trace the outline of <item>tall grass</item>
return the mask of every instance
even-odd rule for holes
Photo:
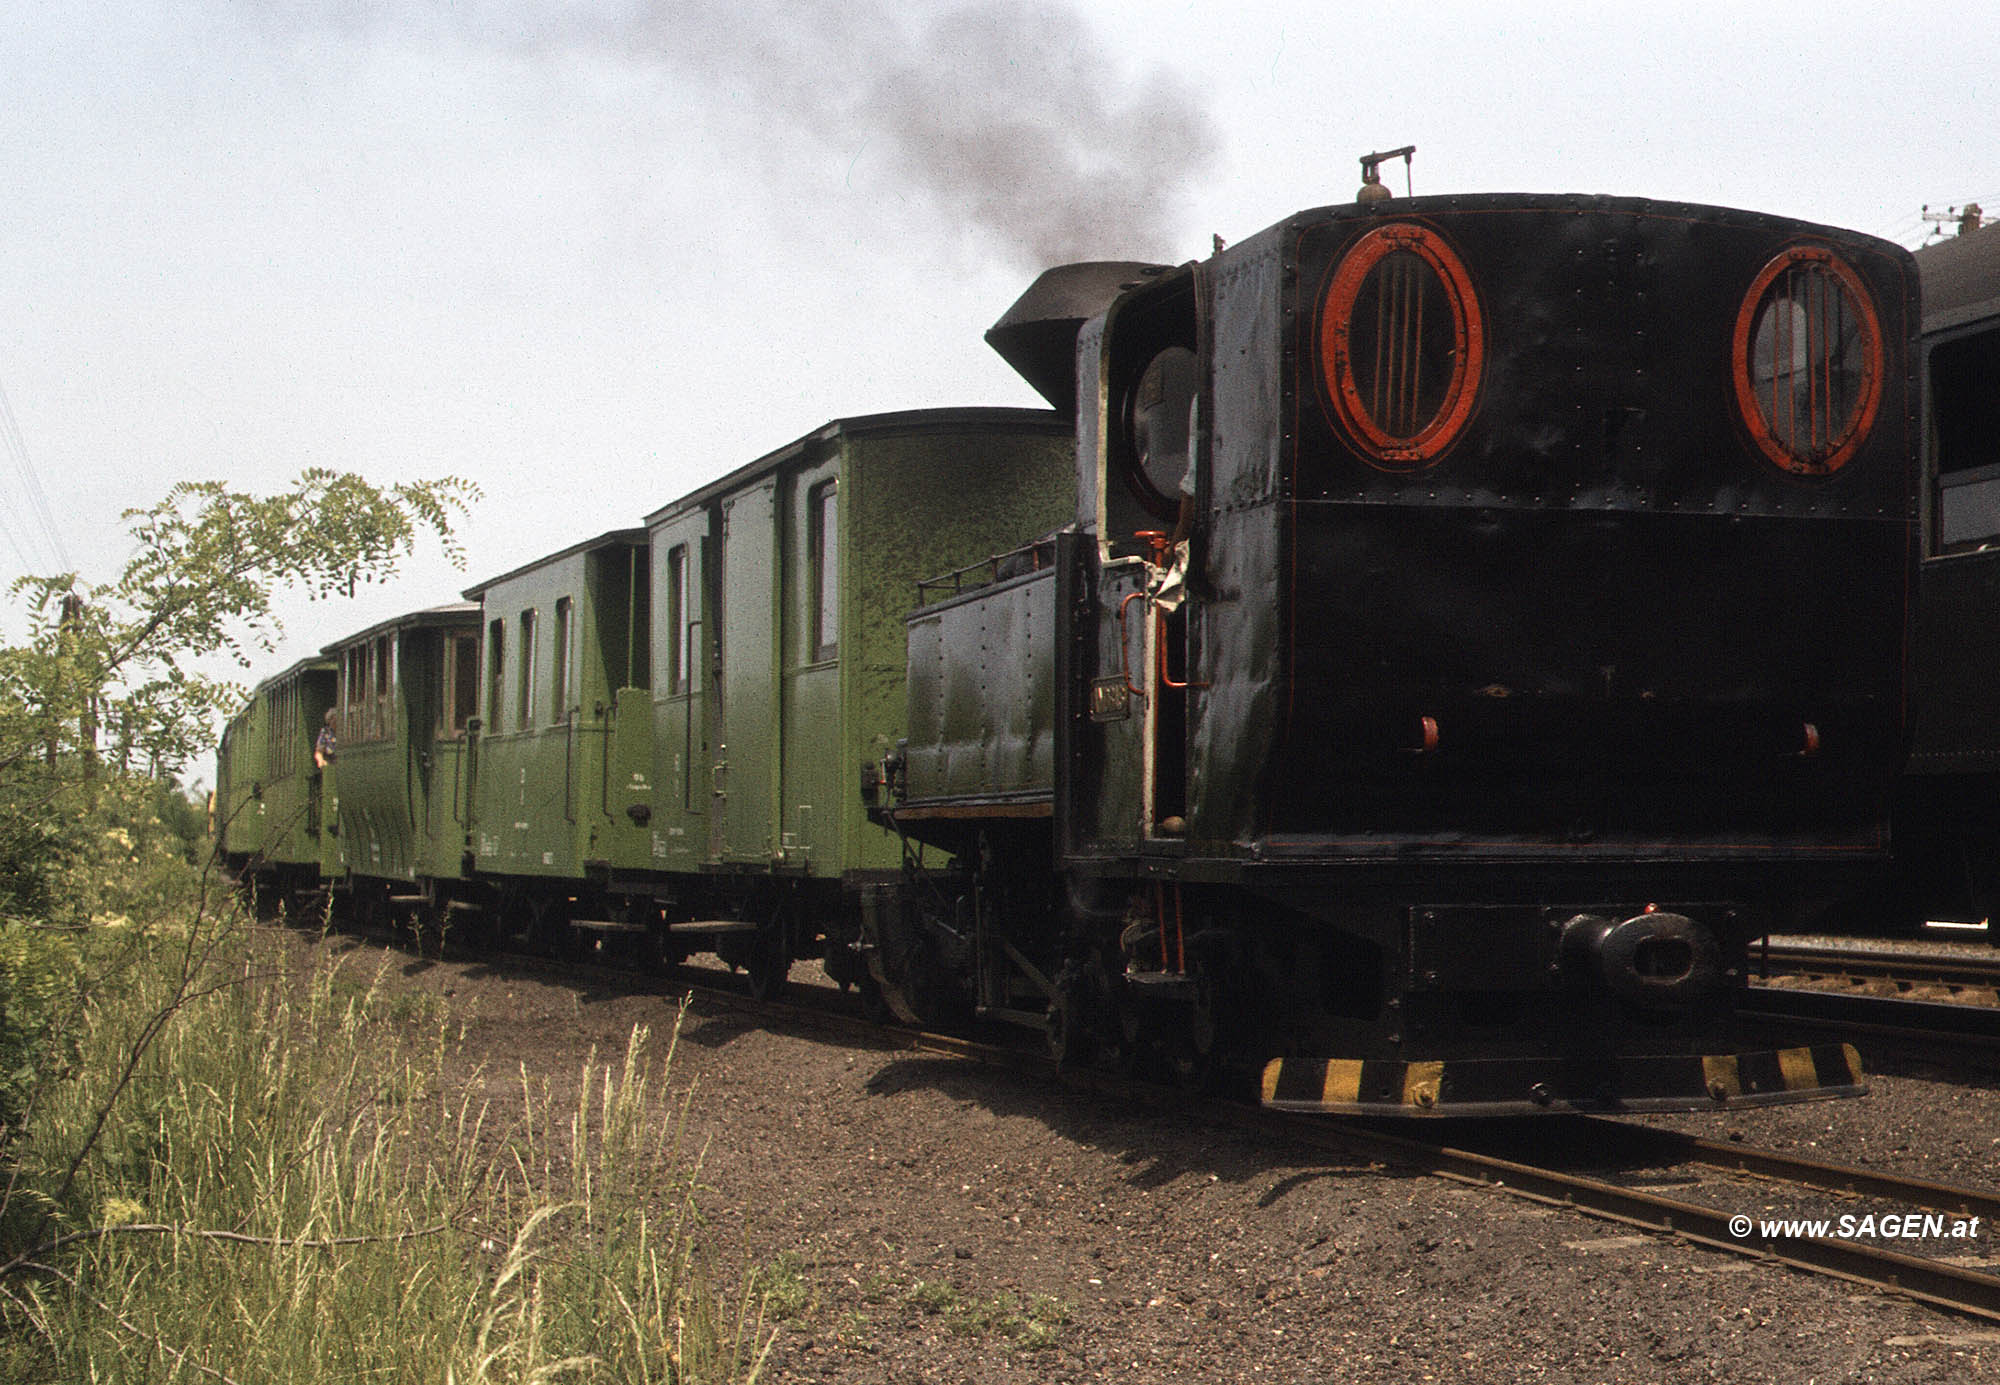
[[[526,1382],[556,1379],[655,1382],[754,1380],[767,1338],[753,1295],[718,1293],[696,1254],[695,1161],[681,1143],[686,1111],[666,1097],[672,1041],[659,1056],[641,1028],[618,1058],[585,1062],[575,1103],[560,1108],[525,1074],[504,1113],[445,1079],[455,1039],[442,1003],[413,1001],[328,960],[325,948],[304,953],[265,931],[235,921],[158,935],[139,961],[82,1007],[67,1077],[43,1086],[11,1156],[0,1226],[0,1377],[86,1381]]]

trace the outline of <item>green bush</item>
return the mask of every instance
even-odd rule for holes
[[[56,808],[61,785],[42,773],[18,768],[0,772],[0,920],[54,921],[65,912],[66,888],[86,851],[85,824],[79,815]]]
[[[75,1035],[69,1027],[86,984],[116,984],[135,942],[131,935],[197,909],[203,890],[218,890],[220,883],[200,870],[207,850],[205,820],[179,788],[169,782],[117,777],[66,784],[57,774],[18,772],[0,775],[0,1161],[41,1084],[72,1066]]]
[[[73,1012],[79,990],[82,952],[75,935],[46,924],[0,919],[0,1052],[0,1136],[11,1136],[20,1126],[34,1092],[63,1060],[58,1033],[63,1018]]]

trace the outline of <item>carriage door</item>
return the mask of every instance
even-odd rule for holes
[[[710,512],[701,509],[665,522],[652,532],[652,689],[653,725],[651,737],[652,775],[651,859],[655,870],[694,871],[714,853],[711,838],[711,684],[716,623],[711,612]]]
[[[720,606],[718,680],[714,698],[718,713],[711,781],[715,810],[711,823],[711,853],[713,860],[770,865],[775,845],[773,829],[774,781],[780,753],[776,668],[776,605],[777,589],[775,479],[768,479],[722,502],[717,581]]]
[[[467,728],[478,712],[478,637],[475,626],[470,631],[444,630],[437,638],[441,663],[439,713],[434,734],[435,767],[430,798],[430,838],[434,854],[433,865],[439,874],[455,873],[458,856],[465,850],[470,822],[470,767]]]

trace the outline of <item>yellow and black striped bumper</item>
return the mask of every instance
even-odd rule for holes
[[[1826,1045],[1714,1055],[1650,1055],[1574,1062],[1549,1059],[1455,1060],[1418,1061],[1282,1058],[1271,1060],[1263,1070],[1263,1104],[1279,1109],[1348,1114],[1405,1115],[1500,1115],[1571,1111],[1668,1111],[1763,1105],[1861,1095],[1867,1090],[1860,1059],[1852,1044]]]

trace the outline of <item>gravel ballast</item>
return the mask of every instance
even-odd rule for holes
[[[775,1320],[765,1379],[850,1382],[1267,1381],[1630,1381],[1911,1382],[2000,1376],[2000,1326],[1487,1190],[1270,1143],[1167,1093],[1114,1098],[865,1041],[805,1018],[773,1032],[725,1000],[696,999],[682,1024],[670,1086],[688,1092],[692,1147],[703,1149],[704,1248],[725,1277],[756,1268]],[[635,1023],[669,1031],[678,1007],[662,990],[463,961],[430,962],[337,940],[348,966],[442,996],[465,1040],[454,1070],[488,1086],[497,1111],[518,1098],[521,1078],[573,1090],[588,1054],[617,1055]],[[1658,1124],[1950,1181],[1989,1183],[2000,1152],[2000,1103],[1989,1083],[1887,1070],[1863,1100],[1664,1118]],[[2000,1269],[2000,1236],[1986,1228],[1952,1246],[1904,1245]],[[1747,1215],[1778,1201],[1748,1180],[1731,1186]],[[1827,1194],[1816,1214],[1895,1212]]]

